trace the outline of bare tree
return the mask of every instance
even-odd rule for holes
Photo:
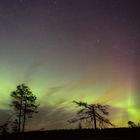
[[[97,123],[99,128],[104,128],[108,126],[109,125],[114,126],[110,121],[110,120],[105,117],[110,114],[109,113],[108,110],[107,112],[109,106],[108,105],[94,104],[88,104],[85,102],[80,102],[74,101],[72,102],[76,104],[80,107],[82,107],[82,109],[80,109],[77,113],[77,114],[76,118],[75,118],[71,120],[69,120],[70,123],[74,123],[81,120],[85,120],[89,122],[91,122],[89,123],[93,126],[91,127],[97,129]]]

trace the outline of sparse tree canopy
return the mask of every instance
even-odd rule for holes
[[[14,130],[16,130],[16,125],[18,128],[18,132],[24,132],[25,127],[26,119],[32,117],[33,114],[38,112],[37,110],[38,106],[36,102],[37,98],[30,90],[29,87],[24,84],[20,84],[22,85],[18,85],[16,90],[11,93],[12,100],[12,104],[11,105],[14,109],[17,116],[17,118],[15,122],[14,121]],[[15,123],[19,123],[17,125]]]
[[[85,120],[89,122],[90,122],[91,126],[92,124],[92,128],[94,127],[96,130],[97,126],[97,124],[99,128],[103,128],[108,126],[107,125],[115,126],[109,121],[110,120],[105,117],[110,114],[109,113],[107,110],[109,106],[108,105],[94,104],[87,104],[86,102],[82,102],[72,101],[80,107],[82,107],[82,109],[77,112],[77,117],[71,120],[68,121],[71,123],[73,123],[78,121]]]

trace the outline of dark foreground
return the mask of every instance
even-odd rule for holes
[[[93,130],[89,129],[75,130],[62,130],[44,131],[38,131],[22,133],[13,134],[3,135],[0,136],[0,140],[8,140],[12,139],[17,140],[139,140],[140,138],[140,128],[113,128],[115,129],[111,129]]]

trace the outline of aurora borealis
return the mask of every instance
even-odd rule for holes
[[[66,128],[73,128],[74,126],[67,123],[67,120],[74,116],[77,109],[72,103],[73,100],[81,101],[85,101],[89,103],[103,103],[111,105],[110,114],[110,119],[119,127],[127,126],[127,122],[130,120],[137,123],[140,122],[140,93],[139,59],[140,32],[139,2],[136,0],[54,0],[1,0],[0,3],[0,96],[0,124],[10,113],[10,92],[16,89],[17,84],[26,83],[37,97],[40,104],[39,112],[33,119],[29,120],[28,129],[39,129],[43,128],[47,129]]]

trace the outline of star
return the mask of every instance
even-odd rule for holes
[[[96,41],[98,45],[100,43],[100,39],[98,39]]]

